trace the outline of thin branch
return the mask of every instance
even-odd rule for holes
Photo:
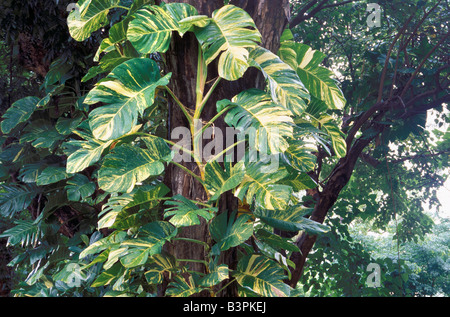
[[[428,59],[434,52],[447,38],[450,34],[450,30],[444,37],[440,39],[440,40],[427,54],[411,76],[400,95],[402,98],[407,91],[412,82],[412,81]]]
[[[322,7],[322,9],[325,9],[339,6],[344,5],[348,3],[350,3],[359,1],[361,0],[347,0],[349,1],[344,1],[339,3],[331,4],[327,5]]]
[[[389,163],[394,164],[395,164],[407,161],[423,158],[432,157],[438,156],[443,154],[450,153],[450,149],[446,149],[438,152],[425,154],[425,153],[414,155],[408,156],[393,160],[389,161]]]
[[[408,19],[400,30],[396,35],[393,40],[389,48],[386,56],[385,63],[382,73],[380,81],[379,89],[378,94],[377,103],[381,102],[383,94],[383,89],[386,75],[389,63],[389,60],[393,49],[396,43],[399,38],[405,31],[407,27],[412,19],[414,15],[413,13]]]
[[[168,93],[169,93],[176,103],[180,108],[183,113],[189,122],[189,124],[192,124],[192,116],[188,113],[186,108],[177,97],[173,92],[168,86],[164,86],[164,87]]]
[[[350,148],[350,146],[356,134],[356,133],[361,127],[374,113],[382,108],[386,104],[383,102],[379,102],[374,105],[361,116],[355,123],[352,127],[346,139],[347,148]]]

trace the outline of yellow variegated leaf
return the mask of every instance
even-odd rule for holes
[[[156,139],[148,142],[152,144],[151,148],[146,149],[126,144],[116,147],[112,152],[105,156],[105,159],[98,173],[98,183],[101,188],[108,192],[131,192],[136,184],[145,180],[151,176],[156,176],[161,174],[164,170],[164,166],[163,162],[170,161],[171,157],[171,152],[169,147],[161,139]]]
[[[282,209],[286,207],[290,200],[293,191],[291,186],[282,184],[279,183],[289,175],[285,167],[281,167],[274,171],[268,172],[267,167],[268,166],[260,162],[255,163],[251,163],[246,166],[246,173],[243,180],[235,192],[235,196],[238,197],[243,202],[245,198],[250,204],[254,201],[257,206],[267,209]]]
[[[220,55],[218,66],[219,76],[231,81],[242,77],[249,66],[248,61],[248,52],[246,48],[254,47],[260,42],[261,36],[249,14],[242,9],[232,5],[227,5],[215,11],[214,11],[210,22],[206,27],[198,28],[194,31],[202,47],[204,57],[206,64],[211,63],[214,59]]]
[[[249,136],[249,145],[252,150],[256,150],[268,154],[276,154],[285,151],[289,146],[288,140],[293,137],[293,120],[291,117],[292,113],[281,106],[274,103],[270,95],[263,91],[255,89],[250,89],[240,93],[231,100],[235,107],[230,109],[225,117],[225,123],[236,128],[242,133]]]
[[[287,41],[282,43],[279,53],[280,58],[290,65],[297,73],[303,83],[311,95],[324,102],[329,109],[341,109],[345,106],[346,100],[341,90],[333,78],[333,72],[319,65],[325,57],[325,55],[319,51],[313,50],[307,45],[290,41]]]
[[[197,10],[191,5],[183,3],[171,3],[161,6],[149,5],[144,7],[133,15],[136,17],[130,22],[127,34],[128,38],[133,45],[139,52],[144,54],[158,52],[164,53],[168,50],[173,31],[179,31],[182,35],[190,26],[180,26],[179,21],[198,14]]]
[[[293,115],[300,116],[306,108],[311,97],[295,71],[286,63],[281,60],[278,56],[266,49],[258,46],[250,50],[250,65],[255,67],[261,70],[267,80],[271,95],[274,101],[280,104],[285,108],[291,111]]]
[[[286,277],[282,268],[274,261],[262,255],[250,255],[242,258],[239,262],[235,273],[233,274],[240,286],[249,289],[258,294],[265,297],[289,297],[291,288],[285,283],[283,281]]]
[[[94,89],[90,91],[85,100],[85,104],[95,104],[100,102],[106,104],[93,110],[89,116],[90,127],[95,138],[105,141],[118,138],[131,131],[137,123],[138,115],[142,115],[145,109],[149,107],[153,104],[156,87],[168,84],[171,73],[161,78],[160,71],[156,63],[152,59],[137,58],[126,61],[118,66],[104,79],[99,82]]]
[[[108,14],[110,9],[116,7],[120,4],[120,0],[80,0],[76,5],[75,9],[70,13],[67,19],[69,31],[73,38],[78,41],[83,41],[90,37],[92,33],[108,23]]]

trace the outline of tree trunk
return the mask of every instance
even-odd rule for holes
[[[182,38],[174,34],[170,48],[165,56],[167,72],[172,72],[170,88],[185,106],[193,110],[195,105],[196,97],[195,93],[197,69],[198,44],[194,34],[188,33]],[[286,14],[289,10],[289,0],[267,0],[247,1],[241,0],[229,2],[247,11],[253,18],[262,36],[262,46],[275,52],[279,49],[280,37],[288,22]],[[264,77],[255,69],[248,69],[243,78],[232,82],[222,80],[215,90],[204,109],[201,120],[207,121],[216,115],[216,102],[223,99],[230,99],[243,90],[250,88],[264,88]],[[172,195],[180,194],[189,199],[202,201],[206,201],[206,194],[201,184],[177,166],[171,165],[167,170],[165,182],[172,191]],[[187,242],[177,241],[166,250],[176,257],[182,259],[204,259],[206,255],[202,246]],[[169,140],[171,136],[171,131],[177,127],[188,127],[188,123],[178,106],[171,100],[169,104]],[[195,6],[200,14],[211,16],[213,11],[223,6],[223,1],[211,0],[184,0],[180,1]],[[182,230],[181,236],[204,241],[208,240],[208,229],[205,222],[200,225],[189,227]],[[231,193],[225,193],[221,198],[219,204],[219,212],[231,212],[237,209],[238,201]],[[232,269],[236,266],[234,253],[231,249],[222,260]],[[223,137],[222,144],[226,144],[225,129],[226,125],[221,117],[213,123],[216,128],[221,129]],[[217,66],[213,63],[208,67],[208,81],[214,80],[217,76]],[[204,264],[190,262],[189,266],[191,270],[205,273]],[[190,170],[199,173],[195,162],[180,162]],[[235,291],[228,292],[223,296],[236,296]],[[172,141],[178,142],[175,135]],[[204,143],[208,143],[212,140],[204,140]],[[171,2],[181,2],[176,0]],[[209,89],[208,85],[205,90]]]

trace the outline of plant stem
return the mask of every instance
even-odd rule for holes
[[[204,186],[203,179],[190,170],[184,166],[174,161],[169,162],[177,166],[196,179]]]
[[[226,284],[226,285],[216,292],[214,293],[216,294],[220,293],[222,291],[234,282],[237,280],[233,278],[231,281]]]
[[[174,238],[171,240],[179,241],[183,241],[195,243],[199,244],[204,246],[207,251],[209,249],[209,245],[206,243],[202,241],[194,239],[187,238],[181,237],[177,237],[179,238]]]
[[[192,125],[192,116],[187,112],[186,108],[177,97],[169,87],[165,86],[164,87],[166,90],[171,96],[180,108],[183,113],[189,122],[190,125]]]
[[[196,92],[196,113],[197,115],[197,110],[203,99],[204,89],[206,83],[207,75],[207,67],[203,58],[203,53],[200,45],[198,48],[198,54],[197,71]]]
[[[241,140],[237,142],[228,147],[227,148],[216,155],[211,159],[208,161],[214,161],[216,160],[222,155],[232,148],[238,145],[243,142],[245,142],[245,140]]]
[[[207,102],[217,86],[220,82],[221,81],[221,77],[219,77],[215,80],[214,84],[211,87],[208,92],[203,99],[199,105],[196,110],[196,115],[198,115],[198,119],[199,118],[204,107]],[[194,117],[196,117],[195,115]]]
[[[212,125],[215,120],[216,120],[227,111],[231,108],[233,107],[231,106],[229,106],[223,109],[218,113],[202,128],[201,133],[203,134],[206,129],[211,125]]]
[[[123,9],[129,11],[130,9],[130,8],[123,6],[118,5],[111,8],[116,8]]]
[[[177,259],[178,262],[189,262],[196,263],[200,263],[204,264],[207,268],[208,264],[207,261],[203,260],[189,259]]]

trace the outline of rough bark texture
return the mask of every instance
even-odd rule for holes
[[[165,56],[166,60],[167,71],[173,73],[170,87],[184,105],[194,110],[197,67],[198,47],[194,34],[187,34],[182,38],[175,35],[172,41],[170,49]],[[289,11],[289,0],[272,0],[244,1],[233,1],[229,3],[240,7],[247,11],[254,19],[263,39],[262,45],[274,52],[278,50],[280,37],[288,21],[285,13]],[[216,107],[216,101],[223,99],[229,99],[244,90],[252,87],[263,88],[264,78],[254,69],[249,69],[241,80],[230,82],[222,80],[205,107],[202,116],[202,120],[207,121],[217,114]],[[186,197],[195,200],[206,200],[206,195],[202,186],[192,177],[177,167],[172,165],[168,169],[166,176],[166,184],[172,189],[172,195],[181,194]],[[178,242],[171,245],[169,251],[178,258],[203,259],[205,255],[202,247],[192,243]],[[188,123],[181,111],[175,103],[169,102],[169,133],[176,127],[187,127]],[[213,11],[223,6],[223,1],[181,0],[197,8],[200,14],[211,16]],[[207,241],[208,234],[206,224],[185,228],[181,235],[185,237]],[[237,209],[238,201],[229,192],[221,196],[219,204],[220,212],[230,212]],[[234,252],[230,251],[224,256],[224,260],[232,268],[236,266]],[[208,69],[208,81],[217,78],[217,67],[213,62]],[[215,127],[221,129],[224,133],[226,125],[221,117],[214,123]],[[205,269],[202,264],[190,263],[190,269],[201,272]],[[197,165],[193,163],[183,163],[186,167],[198,174]],[[235,290],[230,290],[222,296],[236,296]],[[210,88],[206,85],[205,92]],[[212,140],[204,140],[208,143]]]

